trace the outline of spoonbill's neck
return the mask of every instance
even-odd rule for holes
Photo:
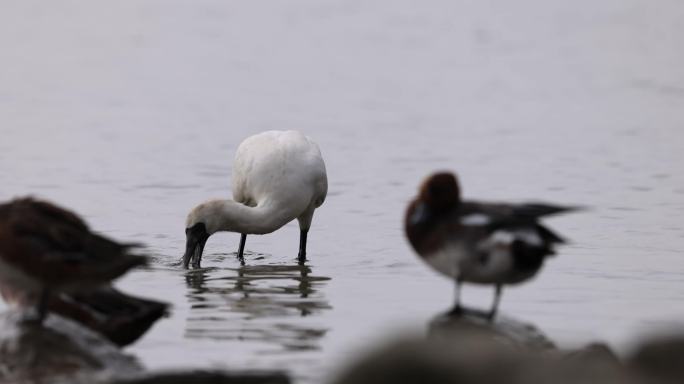
[[[216,219],[218,220],[217,225],[218,231],[227,231],[251,234],[264,234],[272,232],[278,229],[293,219],[285,207],[281,207],[276,204],[265,202],[253,207],[248,206],[231,200],[220,200],[215,207],[214,214]]]

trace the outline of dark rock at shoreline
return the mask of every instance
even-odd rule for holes
[[[492,322],[486,317],[487,313],[465,309],[463,315],[457,317],[446,314],[437,315],[429,324],[428,328],[430,337],[449,337],[456,338],[466,335],[470,338],[474,335],[479,335],[484,338],[488,338],[515,349],[536,350],[551,350],[556,348],[554,343],[532,324],[524,322],[505,316],[497,316]]]
[[[439,316],[430,323],[428,337],[404,337],[373,350],[367,356],[356,361],[332,383],[337,384],[561,384],[589,383],[594,384],[640,384],[647,383],[629,370],[605,344],[593,344],[579,350],[567,351],[558,349],[533,325],[508,318],[502,317],[491,323],[477,313],[470,313],[457,318]]]
[[[135,358],[122,352],[119,348],[103,336],[80,324],[51,313],[41,326],[24,321],[24,314],[17,312],[4,312],[0,317],[0,383],[5,384],[179,384],[287,384],[291,382],[287,375],[279,372],[245,371],[234,372],[193,370],[173,372],[144,372],[142,367]]]
[[[336,380],[333,384],[442,384],[487,383],[499,383],[512,375],[517,368],[518,358],[507,349],[493,344],[490,339],[482,339],[480,335],[454,342],[454,340],[439,340],[433,339],[429,341],[419,338],[404,338],[379,347],[355,363]],[[498,369],[490,369],[494,365]]]
[[[215,371],[211,371],[191,370],[182,372],[171,372],[147,373],[138,377],[111,381],[107,384],[290,384],[291,382],[289,378],[286,374],[277,372],[240,372],[234,373]]]
[[[0,382],[28,384],[33,383],[92,383],[96,378],[116,375],[131,374],[142,371],[142,367],[135,358],[123,353],[107,339],[75,322],[53,315],[48,316],[43,325],[30,324],[23,320],[23,314],[16,312],[7,312],[0,315]]]
[[[641,343],[641,344],[628,360],[628,364],[634,371],[651,380],[658,383],[679,384],[684,383],[684,334],[678,334],[677,335],[661,336]]]
[[[370,353],[367,357],[356,362],[336,380],[333,384],[533,384],[574,384],[581,383],[604,384],[641,384],[646,383],[635,377],[621,364],[611,359],[573,356],[569,357],[561,353],[544,353],[537,351],[524,351],[512,349],[506,346],[492,344],[490,340],[479,335],[461,340],[441,341],[414,339],[406,339],[388,344]]]

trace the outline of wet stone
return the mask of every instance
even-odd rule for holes
[[[401,337],[376,348],[354,362],[335,379],[332,384],[504,384],[577,384],[581,383],[604,384],[639,384],[654,383],[641,375],[635,374],[633,369],[621,362],[617,355],[605,344],[595,343],[579,349],[569,350],[559,349],[533,325],[503,316],[491,322],[480,313],[467,313],[457,317],[441,315],[430,322],[428,336]]]
[[[109,381],[107,384],[290,384],[291,382],[288,376],[283,373],[275,372],[236,372],[232,373],[215,371],[198,371],[172,372],[161,372],[144,374],[139,376],[140,377]]]
[[[663,336],[643,342],[639,346],[628,360],[628,363],[630,367],[644,377],[648,377],[655,383],[679,384],[684,383],[684,334]]]
[[[15,312],[7,312],[0,315],[0,382],[21,384],[38,383],[86,383],[117,375],[125,375],[134,374],[142,370],[141,365],[132,357],[123,353],[107,339],[72,321],[53,315],[49,315],[42,326],[26,322],[25,315]]]
[[[431,337],[449,337],[456,338],[466,335],[470,337],[477,335],[485,339],[489,339],[513,349],[545,350],[556,349],[555,344],[541,331],[533,324],[518,320],[502,315],[498,315],[491,321],[487,318],[486,313],[468,309],[464,309],[464,313],[459,316],[443,314],[436,317],[429,323],[429,333]]]

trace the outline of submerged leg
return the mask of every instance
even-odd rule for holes
[[[493,305],[491,310],[489,314],[488,313],[488,318],[490,322],[493,321],[494,317],[496,316],[501,297],[502,290],[502,286],[501,284],[497,284],[495,290],[495,295]]]
[[[244,264],[244,251],[246,240],[247,234],[242,233],[241,236],[238,252],[237,257],[243,266]]]
[[[458,278],[456,279],[455,280],[455,303],[453,308],[448,314],[448,315],[453,316],[459,316],[463,313],[463,309],[460,303],[460,294],[462,286],[462,279]]]
[[[303,264],[306,260],[306,246],[308,230],[300,230],[300,241],[298,259],[299,264]]]

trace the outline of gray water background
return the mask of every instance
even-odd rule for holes
[[[538,200],[590,206],[593,210],[548,220],[551,226],[572,240],[534,281],[504,291],[502,313],[534,323],[565,347],[603,339],[622,351],[644,334],[681,326],[684,313],[684,49],[684,7],[679,0],[480,1],[336,0],[248,1],[198,0],[44,1],[4,1],[0,7],[0,199],[29,194],[56,201],[81,213],[95,229],[118,239],[145,242],[155,259],[151,269],[134,272],[117,283],[125,291],[170,301],[174,312],[129,350],[150,367],[287,368],[303,382],[321,381],[377,341],[400,331],[423,331],[429,319],[451,306],[452,284],[418,261],[403,237],[402,216],[420,181],[435,169],[458,171],[466,197],[495,200]],[[184,247],[184,218],[191,207],[209,197],[229,197],[232,155],[244,137],[268,129],[300,129],[318,141],[327,164],[330,188],[327,202],[317,211],[309,238],[309,262],[304,270],[295,265],[299,232],[295,222],[271,235],[248,237],[247,267],[241,269],[233,256],[240,236],[220,233],[209,240],[203,270],[189,273],[176,266]],[[490,289],[466,287],[465,302],[478,307],[490,306]]]

